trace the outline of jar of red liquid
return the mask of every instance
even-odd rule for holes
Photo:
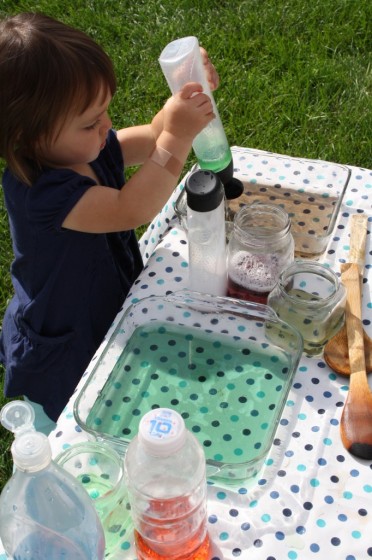
[[[289,215],[280,207],[272,204],[254,203],[251,205],[242,207],[240,211],[235,215],[233,231],[228,248],[228,296],[240,299],[266,304],[268,295],[277,283],[280,273],[294,261],[294,242],[291,232],[291,225]]]
[[[129,445],[125,456],[124,471],[134,527],[134,533],[138,560],[208,560],[210,556],[210,542],[207,530],[207,509],[206,498],[207,492],[205,455],[201,445],[192,433],[187,430],[182,416],[176,411],[166,408],[157,408],[144,415],[140,422],[138,434]]]

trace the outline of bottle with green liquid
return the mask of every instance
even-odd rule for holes
[[[201,84],[204,92],[211,98],[215,118],[194,138],[193,149],[197,158],[200,168],[208,170],[217,174],[225,187],[233,179],[233,164],[232,155],[216,105],[206,77],[197,37],[190,36],[175,40],[167,45],[160,55],[159,62],[172,94],[176,93],[188,82],[197,82]]]

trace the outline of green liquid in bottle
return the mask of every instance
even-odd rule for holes
[[[217,173],[227,168],[231,161],[232,157],[230,150],[223,146],[218,146],[212,151],[210,150],[206,153],[198,156],[198,162],[201,169],[206,169],[211,171]]]

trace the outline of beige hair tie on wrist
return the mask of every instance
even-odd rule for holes
[[[150,156],[150,160],[165,169],[173,175],[177,177],[179,176],[183,168],[183,165],[178,159],[165,149],[161,147],[156,145]]]

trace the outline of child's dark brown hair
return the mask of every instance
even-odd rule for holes
[[[114,94],[116,89],[116,81],[112,62],[100,46],[84,33],[42,14],[30,13],[22,13],[0,21],[0,156],[4,158],[11,172],[26,184],[31,185],[40,168],[37,153],[38,140],[42,137],[48,142],[55,138],[67,115],[83,113],[100,95]]]

